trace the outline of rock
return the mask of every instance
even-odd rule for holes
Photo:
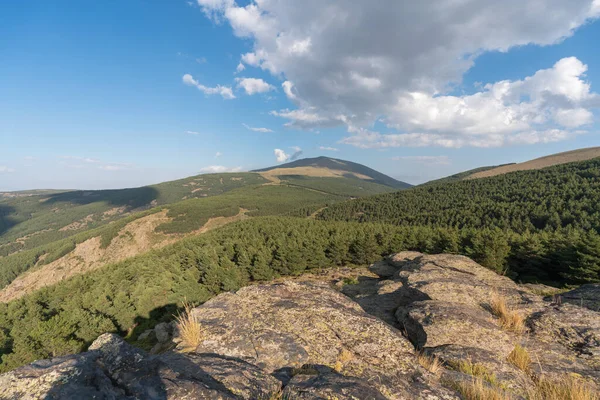
[[[154,332],[159,343],[167,343],[171,338],[171,330],[170,325],[164,322],[156,325],[154,329]]]
[[[403,283],[397,292],[399,303],[395,315],[414,345],[450,364],[466,360],[482,365],[496,374],[499,381],[515,393],[522,395],[534,384],[529,375],[509,363],[508,357],[517,344],[525,347],[534,361],[530,367],[535,374],[557,374],[574,373],[595,380],[599,377],[598,346],[600,315],[596,312],[569,304],[557,306],[547,302],[533,290],[518,285],[509,279],[499,275],[462,256],[440,255],[405,256],[401,254],[390,258],[400,267],[394,279]],[[497,318],[491,313],[491,300],[494,292],[504,297],[509,308],[526,318],[528,332],[521,334],[507,331],[501,328]],[[592,304],[597,288],[590,287],[571,295],[570,300],[585,295],[590,299],[586,304]]]
[[[420,252],[410,251],[405,251],[403,252],[397,253],[387,258],[386,261],[389,265],[396,269],[396,270],[402,267],[408,262],[412,261],[424,255]]]
[[[584,307],[597,312],[600,312],[600,284],[585,284],[574,290],[561,294],[562,302],[570,303],[577,306]]]
[[[194,350],[198,353],[214,353],[245,360],[279,376],[284,381],[292,377],[285,372],[306,364],[324,365],[338,370],[344,375],[359,378],[380,392],[389,394],[390,398],[421,398],[414,393],[426,388],[433,394],[441,389],[435,386],[429,387],[425,384],[415,384],[415,376],[422,374],[415,362],[415,353],[412,345],[399,331],[364,312],[359,305],[340,293],[323,284],[291,282],[287,281],[280,284],[245,287],[234,294],[230,293],[220,295],[194,310],[194,314],[203,328],[206,336],[203,342]]]
[[[398,268],[391,265],[386,261],[379,261],[369,266],[369,271],[375,274],[381,278],[385,279],[393,277],[396,272]]]
[[[323,399],[350,400],[361,399],[384,400],[388,399],[377,390],[360,379],[339,374],[329,368],[322,366],[305,365],[300,370],[289,382],[283,392],[283,398],[302,399],[319,400]]]
[[[0,376],[0,399],[79,399],[86,398],[109,399],[238,399],[253,399],[259,396],[267,396],[280,386],[274,378],[240,360],[220,359],[213,356],[207,357],[199,355],[195,358],[190,358],[179,355],[153,356],[131,346],[114,334],[106,334],[99,337],[86,353],[36,362]],[[237,390],[241,384],[249,389],[245,391]]]

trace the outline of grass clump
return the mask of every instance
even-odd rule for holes
[[[195,349],[200,345],[204,338],[204,332],[199,322],[196,317],[192,312],[193,308],[191,304],[185,301],[183,312],[179,312],[176,318],[177,325],[183,345],[187,349]]]
[[[455,370],[474,377],[481,380],[486,382],[494,386],[499,386],[497,379],[495,374],[487,369],[483,364],[474,363],[469,359],[466,360],[454,361],[450,362],[450,366]]]
[[[518,344],[517,344],[506,359],[513,365],[518,368],[522,371],[529,373],[532,360],[531,359],[528,352],[525,348]]]
[[[577,376],[568,374],[561,377],[551,377],[542,376],[538,378],[534,389],[530,389],[527,396],[529,400],[600,400],[600,394],[595,390],[585,381],[581,378]]]
[[[504,329],[516,333],[522,333],[525,329],[525,320],[523,316],[515,310],[511,310],[507,303],[506,297],[494,291],[490,303],[491,311],[499,320],[500,326]]]
[[[453,388],[459,392],[463,396],[465,400],[510,400],[510,397],[502,390],[496,387],[490,386],[485,383],[483,379],[479,378],[476,378],[469,381],[456,382],[452,384]]]
[[[437,356],[430,356],[425,354],[421,352],[417,356],[417,360],[420,365],[428,371],[436,375],[440,373],[443,367],[442,363]]]

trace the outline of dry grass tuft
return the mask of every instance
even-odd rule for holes
[[[512,364],[524,372],[529,373],[532,360],[531,359],[528,352],[525,348],[518,344],[517,344],[508,357],[507,360]]]
[[[440,373],[443,367],[442,363],[437,356],[429,356],[421,352],[417,356],[417,360],[420,365],[427,370],[432,373],[436,375]]]
[[[474,363],[469,359],[452,362],[450,363],[451,367],[455,370],[482,380],[494,386],[499,386],[497,379],[495,374],[487,369],[483,364]]]
[[[525,328],[525,320],[523,316],[516,311],[510,309],[507,304],[506,297],[496,292],[493,292],[490,304],[492,313],[498,318],[501,326],[505,330],[517,333],[522,333]]]
[[[560,378],[553,377],[551,378],[542,376],[537,380],[535,389],[531,389],[527,396],[529,400],[600,400],[600,394],[596,391],[586,382],[582,378],[572,375],[565,375]]]
[[[183,344],[186,349],[196,349],[201,343],[204,337],[204,333],[199,322],[192,312],[193,307],[190,303],[184,302],[184,308],[183,312],[179,312],[176,318],[178,328]]]
[[[452,386],[460,393],[461,393],[465,400],[510,400],[510,397],[502,390],[498,388],[486,385],[481,378],[476,378],[470,381],[455,382]]]

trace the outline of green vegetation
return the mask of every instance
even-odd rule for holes
[[[44,190],[41,195],[31,195],[0,200],[0,256],[5,256],[18,251],[28,250],[70,237],[84,231],[102,226],[122,218],[124,214],[181,201],[187,198],[200,198],[220,195],[234,189],[261,184],[267,182],[262,176],[252,173],[237,173],[233,174],[214,174],[202,175],[140,188],[115,190],[50,192]],[[36,194],[35,190],[27,194]]]
[[[80,351],[100,334],[111,330],[134,337],[159,321],[170,318],[184,298],[195,303],[201,303],[221,292],[235,290],[254,281],[270,280],[279,276],[296,275],[308,270],[351,264],[364,265],[380,259],[384,255],[404,250],[415,250],[429,253],[452,252],[470,255],[488,267],[499,271],[505,265],[517,265],[523,258],[539,256],[534,253],[523,253],[525,243],[539,243],[547,251],[573,256],[571,260],[557,267],[567,275],[578,275],[582,265],[593,258],[600,262],[600,251],[591,254],[578,251],[578,247],[590,237],[565,236],[557,232],[532,233],[525,237],[516,233],[506,233],[499,230],[460,230],[448,228],[394,226],[385,224],[329,222],[287,217],[261,217],[235,223],[206,234],[188,238],[167,247],[47,287],[6,304],[0,304],[0,370],[7,370],[40,358]]]
[[[422,187],[336,204],[322,211],[316,218],[324,220],[369,222],[382,222],[404,226],[420,226],[443,227],[477,231],[482,241],[469,253],[487,259],[484,263],[495,265],[495,269],[501,268],[501,254],[512,254],[504,266],[514,278],[526,281],[536,280],[574,283],[600,281],[600,241],[598,235],[600,231],[600,210],[597,206],[600,201],[600,159],[560,165],[540,170],[516,172],[495,177]]]

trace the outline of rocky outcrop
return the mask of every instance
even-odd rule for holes
[[[576,374],[593,386],[600,378],[600,315],[594,305],[599,303],[598,285],[587,285],[557,297],[543,297],[530,288],[521,286],[484,268],[466,257],[450,255],[431,256],[413,252],[397,254],[364,270],[343,269],[345,275],[309,275],[270,284],[246,287],[235,293],[224,293],[190,311],[201,328],[201,339],[193,346],[183,340],[175,323],[158,325],[137,338],[152,348],[150,354],[131,346],[115,335],[107,334],[97,339],[86,353],[37,362],[0,376],[0,399],[38,398],[57,399],[99,398],[118,399],[457,399],[461,396],[454,390],[456,382],[470,382],[474,376],[485,376],[485,383],[518,398],[534,387],[539,377]],[[503,299],[508,310],[521,316],[524,322],[523,330],[504,328],[492,304],[493,296]],[[517,345],[525,348],[533,361],[526,367],[517,367],[509,358]],[[443,364],[439,372],[416,360],[420,352],[439,358]],[[478,372],[469,371],[466,365],[477,366]]]

